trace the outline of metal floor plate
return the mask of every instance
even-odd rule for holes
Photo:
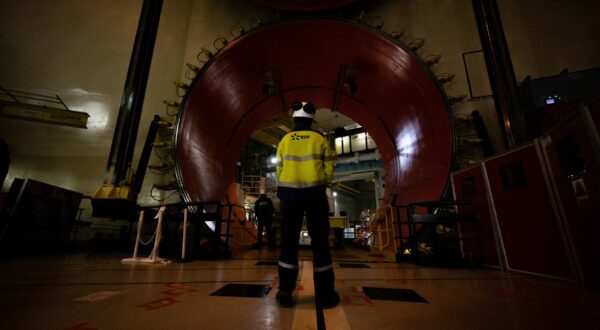
[[[382,288],[370,287],[362,287],[363,291],[370,299],[375,300],[384,300],[397,301],[410,302],[425,303],[429,303],[428,301],[418,294],[413,290],[407,289]]]
[[[370,268],[370,266],[364,263],[338,263],[340,267],[345,268]]]
[[[271,286],[267,285],[247,284],[235,284],[231,283],[218,290],[210,294],[210,296],[220,296],[243,297],[252,297],[261,298],[267,295],[271,289]]]

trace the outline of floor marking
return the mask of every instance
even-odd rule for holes
[[[309,329],[317,329],[316,308],[314,297],[313,266],[311,261],[301,261],[302,263],[300,278],[300,283],[297,287],[302,286],[302,290],[296,290],[297,295],[294,307],[294,316],[292,326],[292,330]],[[335,330],[342,329],[340,330],[351,329],[344,311],[340,303],[334,308],[323,310],[326,329]]]
[[[340,304],[333,308],[324,310],[325,321],[327,329],[338,330],[342,330],[351,329],[344,311]]]
[[[137,307],[141,307],[145,309],[147,311],[151,311],[178,303],[181,303],[181,301],[176,299],[173,297],[169,297],[157,300],[145,304],[137,305]]]
[[[317,320],[316,319],[314,295],[314,288],[312,272],[313,270],[312,262],[306,261],[301,261],[302,265],[301,269],[300,280],[303,290],[296,290],[297,296],[295,300],[294,311],[294,316],[292,326],[292,330],[316,329]]]
[[[344,305],[364,306],[369,307],[374,307],[374,303],[364,294],[361,287],[352,286],[350,290],[346,290],[341,292],[342,302],[343,300]]]
[[[85,296],[74,299],[75,301],[92,302],[98,302],[112,297],[121,293],[121,291],[101,291],[93,293],[92,293]]]
[[[189,286],[187,286],[181,283],[175,283],[166,285],[164,286],[168,288],[169,289],[164,291],[160,291],[160,293],[172,296],[178,296],[184,294],[197,292],[198,290]]]

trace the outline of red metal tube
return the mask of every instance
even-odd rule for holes
[[[449,107],[443,92],[430,73],[416,56],[380,31],[373,30],[359,23],[339,19],[315,18],[293,20],[260,27],[231,42],[209,62],[194,81],[184,100],[183,110],[178,120],[176,135],[177,177],[189,200],[223,199],[229,185],[234,179],[237,160],[245,141],[260,123],[282,111],[279,94],[265,96],[262,92],[266,72],[277,70],[281,85],[281,93],[287,108],[294,99],[310,100],[320,107],[332,108],[340,67],[344,66],[353,72],[357,86],[356,94],[341,93],[338,111],[348,116],[363,126],[375,140],[384,164],[386,201],[396,194],[398,203],[438,199],[445,190],[453,160],[453,132]]]

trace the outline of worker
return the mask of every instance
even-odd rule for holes
[[[329,209],[326,193],[326,187],[333,177],[333,158],[328,140],[321,134],[311,129],[316,109],[312,103],[296,101],[291,106],[295,129],[286,134],[279,143],[276,156],[277,160],[276,172],[278,180],[277,196],[281,199],[283,215],[281,250],[278,266],[279,288],[276,298],[280,306],[287,307],[293,306],[292,294],[295,289],[298,272],[299,236],[305,215],[311,242],[313,257],[313,270],[316,304],[322,308],[331,308],[339,303],[340,298],[334,287],[334,274],[328,239],[330,227],[328,216]]]
[[[263,243],[262,237],[263,229],[266,229],[268,246],[270,250],[274,248],[274,244],[273,239],[271,232],[271,228],[274,210],[273,204],[271,200],[267,196],[265,193],[261,193],[259,197],[255,202],[254,206],[254,210],[257,220],[257,242],[254,248],[262,249]]]

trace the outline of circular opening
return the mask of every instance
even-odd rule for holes
[[[285,116],[294,99],[309,100],[320,108],[334,109],[361,124],[377,144],[385,170],[385,200],[401,203],[439,198],[445,190],[452,161],[453,139],[448,106],[443,93],[429,72],[415,55],[379,31],[373,31],[358,23],[333,19],[318,18],[293,20],[261,27],[230,43],[207,64],[202,73],[195,78],[186,96],[183,109],[178,120],[176,139],[178,180],[188,200],[233,199],[230,188],[235,179],[235,164],[246,140],[261,123],[273,117]]]

